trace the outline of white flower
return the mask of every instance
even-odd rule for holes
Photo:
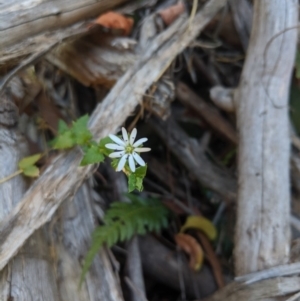
[[[115,150],[117,151],[112,153],[108,156],[111,158],[120,158],[116,171],[120,171],[124,168],[127,158],[128,160],[129,166],[132,172],[135,172],[136,167],[135,166],[135,162],[142,166],[145,166],[145,163],[138,153],[147,152],[152,149],[144,147],[138,147],[148,140],[147,138],[142,138],[134,142],[136,137],[137,132],[136,128],[133,129],[129,138],[127,131],[123,126],[122,131],[123,140],[116,136],[111,134],[109,136],[116,144],[112,143],[106,144],[105,147],[109,149]]]

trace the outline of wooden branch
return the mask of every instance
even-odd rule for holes
[[[178,126],[174,120],[170,117],[166,122],[164,122],[156,118],[149,121],[151,126],[168,146],[169,149],[197,180],[203,185],[217,192],[227,201],[233,201],[236,197],[236,181],[224,171],[213,164],[206,158],[204,151],[198,144],[187,136],[182,129]]]
[[[297,40],[297,30],[291,30],[290,28],[297,25],[298,16],[297,1],[293,0],[283,1],[275,0],[273,1],[255,1],[254,10],[254,25],[247,55],[238,91],[235,95],[235,104],[237,108],[237,122],[239,133],[239,184],[235,248],[234,252],[236,275],[241,275],[260,270],[273,266],[286,263],[289,257],[290,241],[290,196],[289,163],[290,149],[288,111],[288,96]]]
[[[300,284],[300,277],[293,277],[279,278],[269,279],[249,285],[233,282],[217,292],[210,297],[203,300],[206,301],[234,301],[239,300],[248,301],[267,300],[269,301],[276,297],[283,296],[300,291],[299,290]]]
[[[0,4],[0,48],[2,49],[13,45],[36,35],[47,32],[57,30],[75,23],[82,20],[96,16],[102,12],[125,2],[127,0],[67,0],[53,1],[49,0],[37,1],[32,1],[27,5],[15,0],[8,0]]]
[[[181,17],[168,28],[154,39],[151,45],[139,60],[125,74],[117,83],[102,103],[96,109],[90,119],[90,129],[97,140],[117,131],[118,128],[132,112],[148,88],[157,80],[169,66],[177,54],[181,52],[199,33],[211,19],[225,4],[226,0],[210,0],[195,17],[190,27],[186,16]],[[75,149],[64,153],[55,158],[26,194],[20,203],[13,210],[9,217],[0,224],[0,269],[2,269],[33,232],[49,220],[63,201],[74,194],[85,178],[91,174],[93,167],[78,167],[82,156],[80,149]]]
[[[221,134],[227,138],[227,139],[235,144],[237,143],[237,137],[236,132],[233,126],[226,120],[222,116],[218,111],[218,110],[211,105],[208,104],[191,90],[189,87],[182,82],[178,82],[176,86],[176,96],[183,104],[192,109],[198,114],[214,129]]]
[[[47,239],[47,234],[44,229],[40,229],[39,231],[35,232],[21,249],[17,256],[0,273],[0,300],[37,300],[41,298],[41,292],[46,295],[49,301],[59,301],[57,284],[56,283],[54,266],[50,254],[50,248]],[[24,138],[18,130],[17,124],[18,120],[17,108],[10,100],[10,98],[3,97],[0,102],[0,168],[0,179],[5,178],[18,170],[18,161],[28,154],[28,147]],[[0,185],[0,220],[2,220],[10,213],[14,206],[20,202],[27,188],[28,184],[22,175],[18,175]]]
[[[300,273],[300,262],[295,262],[297,263],[294,263],[278,266],[273,267],[262,271],[256,272],[241,276],[235,278],[235,280],[239,282],[243,282],[246,284],[251,284],[255,282],[270,278],[288,276],[292,275],[296,275]]]

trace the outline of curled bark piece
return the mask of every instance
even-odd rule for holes
[[[234,89],[230,88],[225,88],[221,86],[214,86],[214,87],[210,89],[210,96],[212,101],[220,108],[228,112],[235,112],[234,97]]]

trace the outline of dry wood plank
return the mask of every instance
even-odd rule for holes
[[[50,254],[50,251],[44,227],[31,236],[30,238],[17,255],[0,274],[0,300],[12,300],[19,301],[23,300],[34,301],[40,300],[55,301],[59,301],[58,290],[53,265]],[[28,149],[27,144],[24,138],[19,132],[17,126],[18,118],[16,106],[6,97],[2,97],[0,103],[0,179],[4,178],[14,173],[18,170],[18,161],[28,154]],[[7,181],[0,185],[0,220],[2,220],[10,213],[14,206],[20,202],[28,186],[23,176],[20,175]]]
[[[84,183],[75,195],[74,200],[70,199],[66,200],[58,211],[53,221],[54,226],[49,227],[50,231],[54,227],[54,237],[52,244],[54,252],[56,254],[56,262],[57,280],[59,284],[59,292],[62,300],[67,301],[122,301],[123,299],[120,287],[112,268],[105,250],[103,250],[95,257],[90,269],[87,274],[80,290],[78,290],[78,286],[82,270],[82,264],[85,257],[91,244],[91,234],[94,229],[93,200],[91,194],[91,188],[88,183]]]
[[[33,36],[50,31],[62,28],[88,18],[96,16],[102,12],[125,2],[125,0],[69,0],[52,1],[48,0],[33,0],[24,2],[15,0],[0,3],[0,48],[7,47]]]
[[[151,45],[139,60],[125,74],[117,83],[102,103],[96,109],[91,117],[89,125],[95,139],[99,139],[117,131],[118,128],[132,112],[148,88],[157,80],[169,66],[177,54],[186,48],[212,18],[225,4],[226,0],[210,0],[196,16],[190,26],[186,16],[182,16],[167,29],[155,38]],[[33,232],[47,222],[53,215],[63,200],[73,195],[86,177],[91,174],[93,167],[78,167],[83,154],[77,149],[64,153],[55,158],[25,195],[20,203],[13,210],[9,216],[0,225],[0,268],[2,269],[15,254]]]
[[[267,301],[277,300],[273,298],[287,295],[293,293],[298,292],[300,284],[300,277],[296,276],[292,277],[280,278],[269,279],[249,285],[234,282],[228,285],[214,294],[210,297],[203,300],[206,301],[232,301],[241,300],[246,301],[269,300]]]
[[[241,275],[288,262],[290,246],[290,195],[289,164],[290,148],[288,110],[288,96],[297,40],[297,30],[285,30],[297,25],[298,16],[297,1],[293,0],[283,1],[275,0],[273,1],[255,1],[253,28],[246,60],[242,74],[239,88],[235,95],[235,103],[237,110],[237,125],[239,132],[239,179],[237,217],[234,258],[236,275]]]

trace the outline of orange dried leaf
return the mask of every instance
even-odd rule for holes
[[[197,271],[198,270],[202,267],[203,259],[204,256],[202,248],[196,240],[196,239],[191,236],[187,234],[180,233],[175,236],[175,238],[176,244],[185,252],[189,255],[190,259],[189,264],[191,268]]]
[[[180,2],[176,4],[168,7],[159,11],[159,14],[163,20],[166,25],[169,25],[178,18],[178,16],[182,14],[185,10],[185,6],[184,6],[183,2]]]
[[[95,23],[102,26],[107,28],[112,29],[122,30],[124,35],[129,35],[132,29],[132,27],[134,22],[132,18],[128,18],[118,13],[110,11],[106,13],[99,16],[94,22]]]

